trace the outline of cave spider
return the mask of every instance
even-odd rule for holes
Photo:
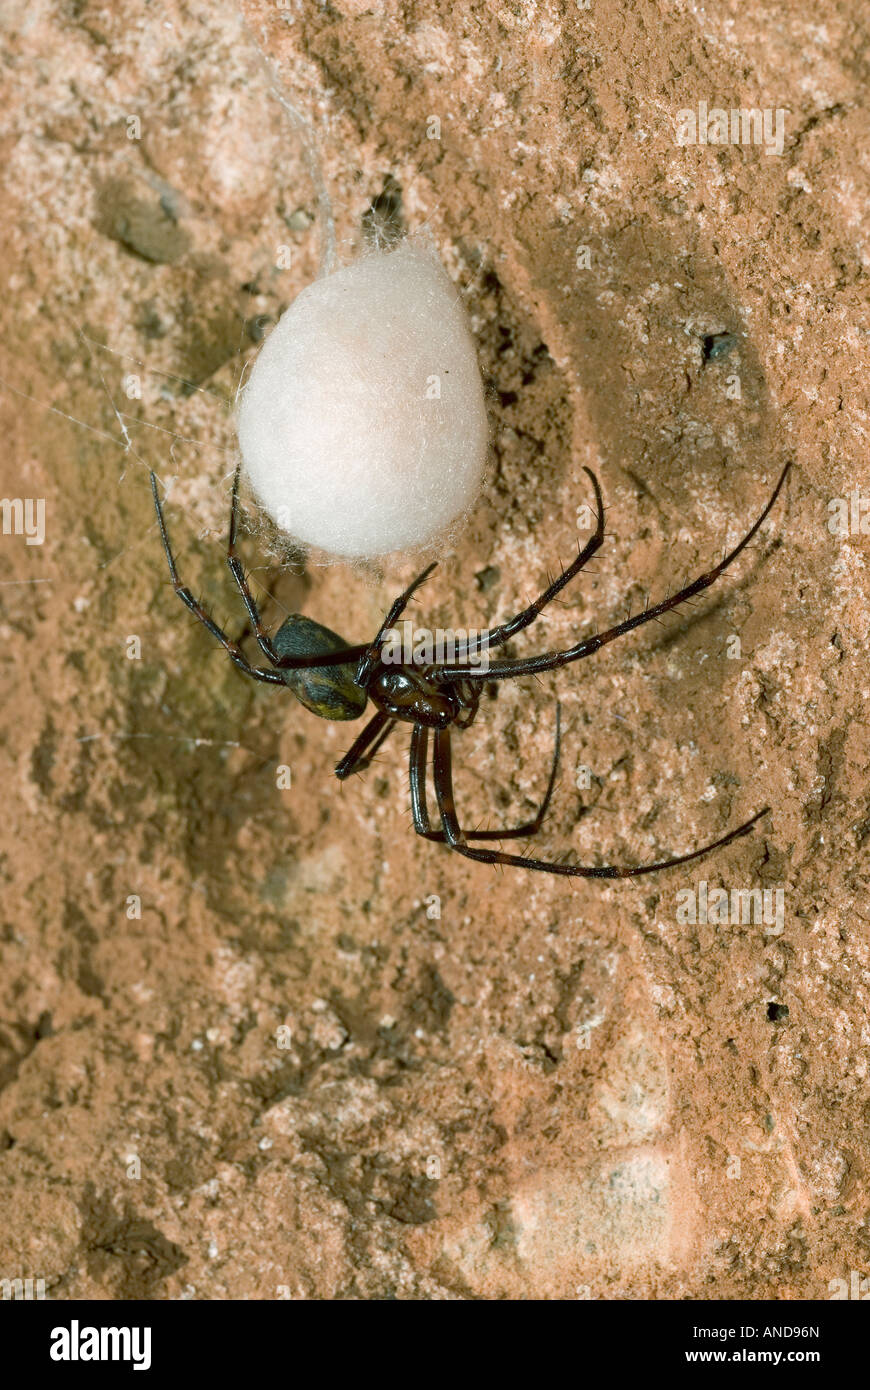
[[[372,643],[352,646],[328,629],[299,614],[289,615],[272,638],[264,627],[236,549],[239,473],[234,478],[226,559],[269,667],[252,666],[236,643],[221,629],[179,579],[153,471],[150,484],[174,590],[193,614],[224,647],[236,666],[251,679],[289,688],[308,710],[330,720],[347,720],[362,716],[370,699],[376,711],[334,770],[340,780],[365,769],[398,722],[411,724],[410,790],[414,829],[421,837],[443,843],[466,858],[572,877],[611,879],[630,878],[688,863],[745,835],[768,810],[767,806],[731,832],[699,849],[639,866],[583,866],[528,857],[469,843],[532,837],[540,828],[554,791],[559,761],[560,721],[557,704],[554,757],[544,798],[533,820],[507,830],[463,831],[455,804],[452,780],[451,730],[468,728],[477,714],[481,684],[551,671],[597,652],[602,646],[671,610],[711,586],[750,543],[775,504],[790,468],[787,463],[767,504],[744,538],[712,569],[660,603],[565,650],[522,658],[504,658],[482,664],[471,659],[496,649],[531,625],[545,608],[585,566],[604,540],[604,504],[598,480],[587,467],[596,498],[596,530],[577,556],[533,603],[504,623],[466,642],[457,660],[436,664],[386,663],[383,658],[386,639],[414,593],[436,567],[431,563],[393,603]],[[432,827],[427,804],[428,744],[430,729],[435,737],[431,772],[441,828]]]

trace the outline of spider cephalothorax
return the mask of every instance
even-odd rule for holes
[[[465,705],[457,688],[451,685],[437,686],[426,670],[378,666],[363,687],[371,700],[382,713],[391,718],[414,724],[419,723],[430,729],[444,729],[457,722]]]
[[[488,841],[532,836],[540,828],[556,783],[559,753],[559,709],[557,704],[554,758],[544,799],[533,821],[508,830],[463,831],[456,812],[452,783],[451,731],[469,727],[476,715],[483,683],[551,671],[592,654],[610,641],[664,614],[709,587],[750,543],[775,503],[790,468],[787,463],[764,510],[741,541],[714,568],[658,604],[567,649],[523,658],[491,659],[489,654],[534,622],[541,612],[584,567],[604,540],[604,504],[597,478],[587,469],[596,497],[596,530],[574,560],[535,602],[503,624],[465,639],[446,661],[386,660],[390,634],[411,597],[436,566],[430,565],[394,602],[372,643],[354,646],[307,617],[291,614],[272,638],[265,629],[235,549],[238,473],[233,487],[227,560],[269,667],[255,667],[179,580],[153,472],[151,483],[161,534],[174,588],[187,607],[225,648],[238,668],[253,679],[289,688],[307,709],[332,721],[361,717],[371,700],[376,710],[335,770],[340,780],[364,769],[398,723],[411,724],[410,783],[414,828],[420,836],[441,842],[468,858],[568,876],[610,879],[632,877],[688,862],[747,833],[768,808],[719,839],[697,850],[638,866],[584,866],[543,860],[470,845],[469,840]],[[433,828],[427,808],[428,739],[434,733],[432,772],[441,828]]]

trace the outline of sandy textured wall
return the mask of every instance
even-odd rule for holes
[[[45,500],[45,543],[0,535],[3,785],[0,962],[0,1277],[43,1277],[50,1297],[827,1296],[830,1281],[868,1268],[868,634],[867,533],[832,530],[829,503],[867,485],[867,41],[860,4],[511,3],[272,5],[65,5],[14,0],[4,8],[1,145],[7,188],[0,218],[3,294],[0,496]],[[324,225],[302,135],[270,91],[266,59],[319,145],[341,261],[356,253],[369,206],[430,231],[467,303],[487,384],[494,445],[485,496],[415,610],[434,625],[480,624],[516,611],[578,543],[588,464],[602,476],[611,537],[591,572],[516,650],[564,645],[705,568],[759,511],[787,457],[796,464],[775,516],[714,596],[568,671],[503,687],[457,744],[460,800],[471,824],[527,819],[545,786],[557,694],[564,710],[563,774],[540,851],[588,862],[633,862],[714,838],[767,802],[773,815],[714,859],[634,883],[599,885],[472,865],[412,836],[407,799],[406,736],[395,737],[368,776],[342,788],[329,776],[349,729],[319,723],[280,693],[244,682],[173,598],[154,526],[145,467],[174,482],[167,511],[187,579],[235,632],[243,625],[220,554],[234,439],[228,411],[244,360],[285,305],[317,273]],[[267,536],[244,541],[271,622],[297,606],[361,641],[412,569],[270,568]],[[676,144],[676,113],[699,103],[784,111],[783,149]],[[712,887],[783,889],[782,926],[680,921],[679,893]]]

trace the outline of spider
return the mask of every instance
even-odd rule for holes
[[[572,877],[614,879],[634,877],[688,863],[743,836],[771,809],[767,806],[726,835],[694,851],[635,866],[584,866],[529,857],[469,843],[530,837],[540,830],[556,784],[560,746],[560,715],[557,703],[554,754],[545,795],[535,816],[525,824],[504,830],[463,831],[456,809],[452,781],[451,730],[469,728],[477,713],[482,684],[547,672],[591,655],[622,635],[656,619],[711,586],[751,542],[774,505],[791,467],[787,463],[765,508],[740,542],[713,568],[662,602],[560,652],[474,663],[471,658],[498,648],[535,622],[545,607],[581,572],[603,543],[605,507],[597,477],[586,467],[596,498],[597,523],[593,534],[575,558],[533,603],[501,625],[466,641],[453,662],[433,664],[388,664],[382,659],[387,638],[411,598],[437,565],[432,562],[393,603],[373,641],[353,647],[327,628],[302,615],[290,614],[271,638],[264,626],[236,550],[239,469],[234,478],[226,559],[269,667],[252,666],[238,646],[213,619],[179,579],[153,471],[150,484],[174,590],[192,613],[223,646],[237,667],[251,679],[287,688],[314,714],[332,720],[357,719],[371,701],[376,710],[334,771],[341,781],[366,768],[397,723],[411,724],[410,793],[415,833],[473,860]],[[433,827],[426,800],[429,731],[434,735],[432,776],[441,828]]]

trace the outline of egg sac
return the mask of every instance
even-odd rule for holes
[[[371,252],[355,263],[306,287],[282,316],[259,352],[239,405],[238,430],[244,469],[259,502],[281,530],[297,540],[344,558],[370,557],[429,544],[472,504],[483,477],[488,445],[488,428],[476,351],[456,290],[434,251],[424,241],[408,240],[392,251]]]

